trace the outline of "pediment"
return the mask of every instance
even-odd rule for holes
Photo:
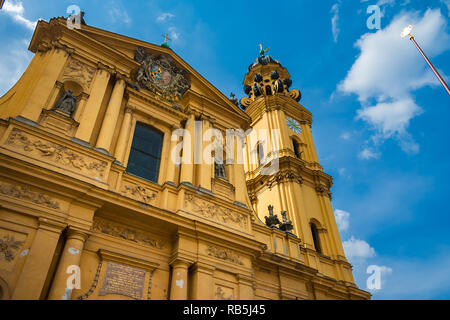
[[[241,119],[239,121],[249,121],[249,116],[245,113],[220,91],[187,63],[171,49],[107,31],[89,26],[82,26],[81,33],[113,50],[117,53],[130,59],[137,62],[140,67],[142,64],[142,57],[135,57],[138,51],[144,52],[153,58],[161,62],[162,65],[170,65],[173,70],[177,69],[179,75],[183,74],[189,82],[189,88],[187,95],[192,95],[198,97],[202,97],[205,101],[209,101],[211,105],[221,106],[224,110],[215,110],[216,115],[225,110]],[[166,69],[160,67],[160,77],[167,76],[163,80],[162,86],[164,86],[164,81],[171,82],[167,79],[176,76],[176,72],[169,75]],[[132,76],[137,77],[140,68],[136,66],[135,70],[131,70]]]

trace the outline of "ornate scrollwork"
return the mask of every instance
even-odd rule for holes
[[[144,232],[135,229],[127,228],[120,224],[98,218],[94,218],[93,230],[116,237],[131,241],[144,245],[153,247],[161,250],[164,246],[164,242],[154,239]]]
[[[185,196],[184,206],[187,208],[191,207],[191,209],[194,213],[199,214],[205,218],[211,220],[224,224],[233,226],[233,225],[245,230],[247,229],[248,222],[247,217],[243,214],[239,213],[227,208],[222,207],[216,204],[197,198],[193,194],[187,193]]]
[[[75,59],[71,59],[65,68],[64,73],[62,79],[63,82],[69,80],[74,80],[78,82],[87,90],[90,85],[95,73],[95,69]]]
[[[229,249],[214,247],[216,246],[208,246],[206,250],[206,253],[210,256],[212,256],[216,258],[234,263],[239,265],[243,265],[243,262],[241,261],[239,256],[230,250]]]
[[[43,205],[53,209],[59,209],[60,207],[58,202],[54,201],[47,195],[40,193],[31,191],[28,187],[9,184],[0,184],[0,193],[20,199],[32,202],[36,204]]]
[[[302,184],[303,182],[303,178],[299,175],[296,173],[292,171],[282,171],[271,177],[267,183],[267,185],[270,189],[275,185],[286,182],[298,182],[296,183]]]
[[[330,199],[332,198],[332,194],[330,190],[324,186],[322,185],[317,185],[315,188],[316,191],[319,195],[329,197]]]
[[[138,185],[128,185],[124,186],[121,192],[124,196],[129,197],[142,202],[149,204],[156,198],[157,194],[157,193],[142,186]]]
[[[216,300],[232,300],[233,296],[231,293],[231,295],[227,297],[225,296],[225,292],[222,287],[218,286],[215,293]]]
[[[169,57],[163,56],[157,57],[146,52],[145,48],[139,47],[135,52],[134,59],[141,64],[139,69],[136,74],[136,81],[137,86],[144,88],[158,95],[171,102],[175,102],[181,100],[184,94],[190,87],[190,82],[187,76],[187,71],[176,67]]]
[[[85,170],[91,173],[98,173],[99,177],[104,177],[104,172],[107,166],[107,161],[98,161],[86,158],[71,150],[66,147],[57,144],[30,138],[20,130],[14,127],[6,143],[9,145],[13,145],[20,146],[25,152],[32,152],[36,150],[38,155],[54,162],[80,170]]]
[[[14,237],[15,236],[5,235],[2,240],[1,238],[0,241],[0,252],[3,256],[4,260],[8,262],[12,261],[15,257],[17,253],[17,252],[23,244],[25,242],[21,241],[16,241]]]

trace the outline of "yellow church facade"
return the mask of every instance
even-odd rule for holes
[[[29,47],[35,55],[22,77],[0,100],[0,299],[98,300],[103,299],[170,300],[335,299],[369,299],[371,295],[355,286],[351,266],[345,256],[331,205],[332,178],[324,172],[318,160],[311,132],[312,114],[300,104],[301,92],[292,88],[289,72],[278,62],[263,52],[249,68],[244,80],[245,97],[239,101],[227,98],[166,45],[159,46],[82,24],[80,28],[69,28],[65,18],[53,18],[49,22],[39,21]]]

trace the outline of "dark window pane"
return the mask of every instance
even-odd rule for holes
[[[141,123],[137,123],[134,135],[129,159],[127,168],[127,172],[134,174],[138,176],[157,183],[161,155],[163,134],[157,130],[151,127]]]

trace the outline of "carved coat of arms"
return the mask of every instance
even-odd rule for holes
[[[184,94],[190,87],[190,82],[187,76],[187,72],[175,66],[169,57],[161,56],[157,57],[146,52],[145,48],[139,47],[135,52],[134,59],[141,64],[141,65],[136,75],[136,85],[140,88],[144,88],[151,91],[156,94],[171,102],[175,102],[181,100]]]

